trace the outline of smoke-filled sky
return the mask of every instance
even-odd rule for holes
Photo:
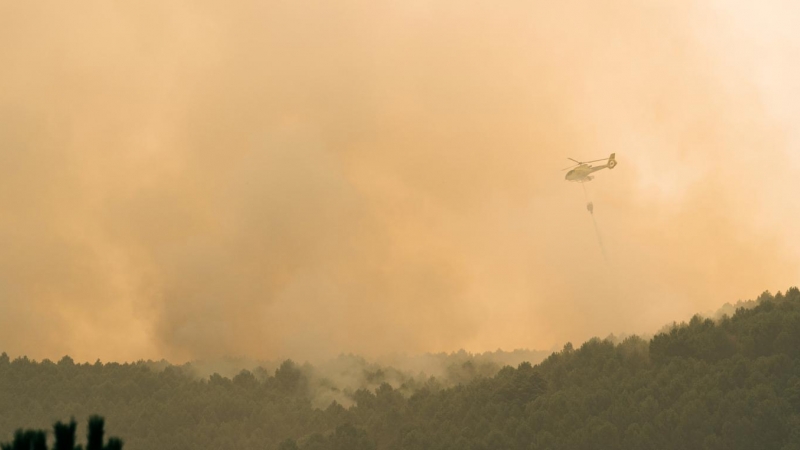
[[[800,6],[791,1],[466,1],[444,0],[254,1],[52,1],[0,1],[0,351],[43,359],[69,354],[80,360],[187,359],[238,355],[261,358],[317,358],[348,351],[373,356],[394,352],[551,348],[611,333],[642,333],[734,301],[798,284],[800,277]],[[568,157],[585,160],[605,157],[615,151],[620,165],[586,185],[608,258],[604,260],[580,185],[563,181]]]

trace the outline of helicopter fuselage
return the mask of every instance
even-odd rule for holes
[[[582,164],[568,172],[565,177],[565,180],[569,181],[578,182],[587,182],[592,180],[594,178],[590,175],[595,172],[609,167],[609,165],[607,164],[600,166],[595,167],[588,164]]]

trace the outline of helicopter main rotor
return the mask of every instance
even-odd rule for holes
[[[568,170],[575,167],[579,166],[583,164],[587,164],[595,162],[604,161],[608,160],[609,158],[600,159],[591,161],[587,161],[583,162],[582,161],[578,161],[572,158],[566,158],[577,163],[561,170]]]

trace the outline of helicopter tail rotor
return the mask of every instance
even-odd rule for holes
[[[609,169],[613,169],[617,164],[617,162],[615,158],[615,153],[612,153],[609,158],[608,161],[608,167]]]

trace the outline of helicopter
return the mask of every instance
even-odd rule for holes
[[[568,158],[566,158],[576,163],[576,164],[562,170],[567,170],[572,169],[565,175],[565,181],[582,182],[580,183],[591,181],[594,177],[590,175],[595,172],[606,168],[611,169],[617,166],[617,161],[615,159],[615,153],[612,153],[609,158],[583,162]],[[607,163],[596,167],[589,164],[600,161],[607,161]]]

